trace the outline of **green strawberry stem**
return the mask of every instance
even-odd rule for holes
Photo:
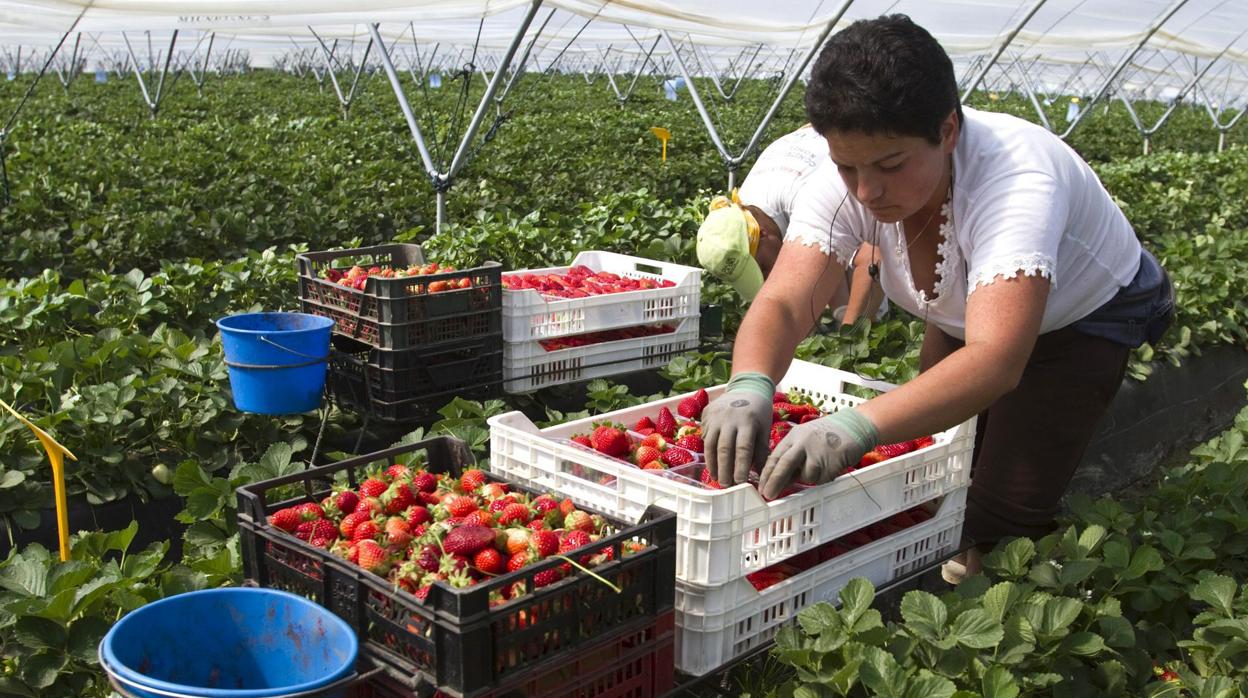
[[[614,592],[618,594],[622,593],[622,589],[574,560],[564,555],[556,554],[548,557],[557,558],[565,561],[611,588]]]

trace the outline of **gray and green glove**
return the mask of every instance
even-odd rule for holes
[[[765,499],[774,499],[795,479],[800,483],[814,485],[829,482],[849,467],[857,463],[865,453],[875,447],[878,441],[877,431],[871,421],[853,408],[843,408],[831,415],[794,427],[769,456],[760,476],[759,489]]]
[[[751,468],[761,468],[766,457],[770,430],[775,383],[770,377],[758,372],[742,372],[732,377],[725,392],[707,405],[702,416],[704,451],[709,472],[726,488],[747,481]]]

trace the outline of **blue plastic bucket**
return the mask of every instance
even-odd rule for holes
[[[99,647],[100,662],[112,681],[123,693],[141,698],[272,698],[298,696],[336,698],[347,696],[349,684],[354,683],[358,641],[350,625],[330,611],[302,597],[287,592],[260,588],[221,588],[181,594],[148,604],[124,616],[105,636]]]
[[[321,403],[328,364],[332,319],[303,313],[263,312],[228,316],[218,321],[235,407],[241,411],[273,415],[307,412],[318,408]]]

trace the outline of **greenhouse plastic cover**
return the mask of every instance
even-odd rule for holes
[[[991,55],[1033,8],[1035,12],[1009,42],[1006,57],[1014,64],[1053,78],[1093,65],[1103,74],[1143,42],[1134,62],[1138,80],[1173,90],[1193,79],[1212,59],[1220,65],[1214,73],[1229,84],[1248,85],[1248,0],[851,0],[837,26],[889,12],[903,12],[931,31],[964,68],[973,56]],[[0,46],[51,46],[69,29],[88,34],[101,49],[121,47],[121,32],[212,32],[251,53],[254,64],[264,64],[296,45],[313,45],[312,29],[323,39],[368,40],[367,24],[378,22],[384,39],[475,46],[498,52],[507,46],[532,5],[531,0],[358,0],[348,3],[331,0],[95,0],[0,0]],[[787,52],[815,44],[824,26],[841,12],[844,0],[813,2],[738,0],[544,0],[538,13],[557,12],[559,17],[542,26],[539,46],[598,52],[605,48],[635,54],[666,29],[676,42],[701,45],[726,56],[747,46],[761,45]],[[1150,38],[1148,33],[1160,19],[1167,18]],[[542,23],[535,19],[529,35]]]

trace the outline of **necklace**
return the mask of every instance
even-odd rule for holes
[[[906,241],[906,251],[908,252],[913,245],[925,234],[936,214],[943,209],[946,204],[951,200],[953,183],[952,170],[952,163],[950,163],[951,172],[949,187],[947,191],[946,197],[942,204],[934,209],[914,239]],[[904,236],[904,221],[898,224],[902,227],[903,238]]]

